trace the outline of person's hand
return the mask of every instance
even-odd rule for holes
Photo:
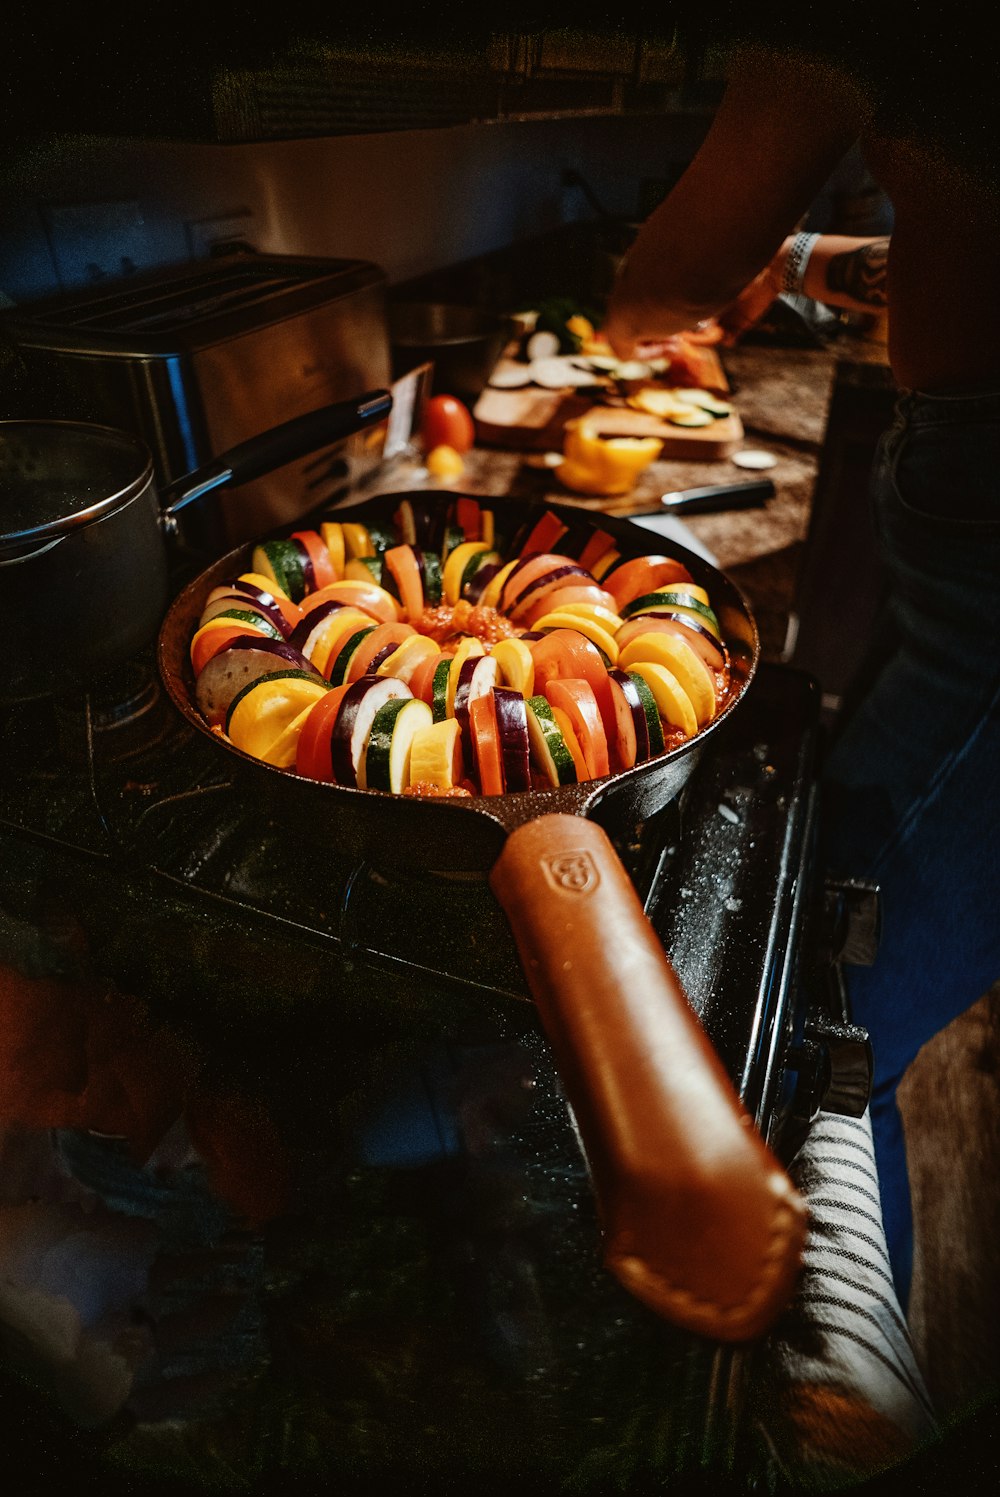
[[[723,343],[731,347],[764,316],[781,291],[781,279],[784,260],[782,251],[765,269],[758,274],[731,304],[718,313],[717,320],[723,330]]]

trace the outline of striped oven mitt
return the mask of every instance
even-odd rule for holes
[[[858,1118],[821,1113],[789,1169],[790,1176],[806,1200],[811,1222],[797,1296],[763,1347],[753,1375],[753,1413],[778,1477],[802,1491],[829,1491],[855,1484],[910,1457],[939,1433],[891,1276],[868,1112]]]

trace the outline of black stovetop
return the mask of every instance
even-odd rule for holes
[[[0,961],[10,1042],[0,1058],[19,1077],[2,1116],[23,1198],[50,1207],[52,1242],[78,1242],[83,1218],[100,1240],[73,1260],[72,1288],[83,1328],[75,1367],[58,1379],[30,1333],[23,1358],[30,1386],[49,1387],[74,1430],[90,1408],[90,1457],[107,1472],[180,1470],[235,1486],[277,1473],[337,1479],[350,1492],[380,1478],[404,1491],[500,1476],[546,1490],[605,1491],[610,1472],[630,1472],[634,1492],[672,1472],[731,1465],[738,1424],[741,1358],[668,1329],[603,1273],[585,1162],[502,915],[481,878],[391,876],[315,844],[295,843],[228,784],[218,758],[149,688],[153,676],[138,662],[133,685],[139,718],[117,724],[100,703],[22,702],[6,712],[7,771],[0,787]],[[797,1143],[787,1049],[800,1023],[813,905],[818,696],[810,678],[768,664],[673,806],[642,828],[622,828],[618,846],[683,984],[752,1114],[780,1155]],[[118,1382],[95,1356],[119,1346]]]

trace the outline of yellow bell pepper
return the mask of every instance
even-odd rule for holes
[[[610,496],[628,493],[634,486],[639,474],[660,455],[663,443],[656,437],[604,437],[588,425],[585,417],[566,423],[564,431],[563,461],[555,470],[557,478],[568,488],[583,494]]]

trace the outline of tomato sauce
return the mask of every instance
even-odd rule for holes
[[[455,785],[445,788],[423,781],[418,781],[403,789],[402,794],[413,798],[446,798],[469,797],[475,792],[466,785]]]
[[[445,604],[426,608],[414,625],[418,632],[429,637],[442,646],[456,636],[473,635],[481,640],[484,645],[492,645],[501,639],[519,636],[522,631],[494,608],[484,605],[475,606],[466,600],[461,600],[454,605]]]

